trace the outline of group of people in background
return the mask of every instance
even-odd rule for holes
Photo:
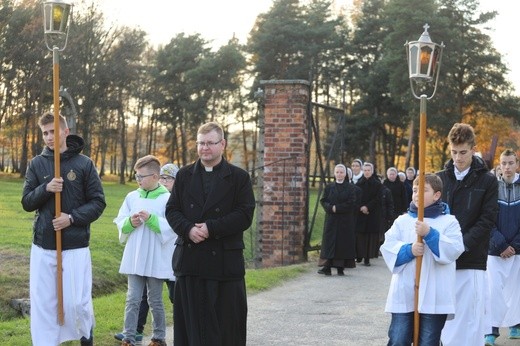
[[[394,167],[388,168],[386,179],[381,179],[375,172],[374,164],[358,159],[354,159],[349,168],[340,163],[334,167],[334,182],[326,185],[320,202],[326,213],[319,262],[318,274],[331,275],[331,268],[336,268],[338,275],[344,275],[344,268],[355,268],[357,263],[361,263],[366,266],[371,266],[370,259],[379,257],[379,248],[382,243],[384,234],[390,227],[396,218],[407,211],[412,198],[412,183],[415,177],[415,170],[412,166],[407,169],[408,175],[404,182],[399,179],[398,170]]]
[[[125,244],[119,272],[127,276],[127,293],[125,307],[123,332],[113,335],[124,346],[132,346],[143,340],[143,331],[149,308],[153,316],[151,346],[166,346],[166,321],[162,293],[166,281],[170,302],[174,304],[174,345],[245,345],[247,313],[243,233],[252,224],[255,202],[251,181],[247,172],[227,162],[223,157],[226,141],[222,127],[214,121],[201,125],[197,133],[197,161],[180,169],[176,165],[169,163],[162,166],[157,156],[147,155],[139,158],[133,167],[138,188],[127,194],[114,221],[121,243]],[[79,340],[82,346],[94,346],[93,332],[95,323],[92,299],[92,269],[89,245],[91,223],[100,217],[106,206],[101,180],[91,159],[81,153],[85,143],[81,137],[71,134],[64,117],[59,115],[59,135],[54,133],[54,114],[46,113],[38,120],[45,146],[41,154],[32,159],[27,169],[21,204],[26,211],[35,213],[30,263],[31,332],[32,344],[36,346],[55,346],[70,340]],[[61,236],[63,275],[63,323],[57,323],[58,297],[56,289],[57,230],[64,230]],[[60,152],[61,174],[54,175],[54,152]],[[59,216],[55,215],[55,202],[61,200],[62,204]]]
[[[401,173],[394,167],[388,168],[383,182],[375,175],[373,164],[356,159],[351,163],[352,179],[348,179],[350,169],[339,163],[334,170],[335,181],[327,185],[320,201],[326,212],[326,216],[319,262],[319,274],[331,275],[330,267],[336,267],[339,275],[344,274],[343,268],[352,268],[353,259],[370,266],[370,258],[376,257],[380,251],[392,275],[385,311],[391,313],[388,345],[411,345],[413,341],[414,313],[416,307],[420,317],[419,342],[421,346],[435,345],[452,346],[494,345],[501,326],[509,328],[509,339],[520,339],[520,292],[517,287],[520,279],[520,181],[518,172],[519,164],[516,152],[510,148],[501,153],[499,165],[490,171],[482,158],[476,155],[476,141],[474,129],[469,124],[457,123],[452,128],[448,136],[451,158],[441,172],[425,174],[424,197],[424,220],[418,220],[418,179],[416,170],[411,166]],[[415,302],[415,274],[418,255],[422,258],[417,307]]]

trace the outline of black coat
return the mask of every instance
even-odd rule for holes
[[[89,246],[90,234],[90,224],[99,218],[106,207],[105,198],[100,178],[91,159],[81,153],[85,143],[81,137],[74,135],[70,135],[66,137],[67,150],[60,155],[60,175],[64,180],[61,196],[61,211],[72,215],[74,223],[62,231],[62,250],[81,248]],[[27,169],[23,190],[22,205],[25,211],[37,211],[33,225],[33,243],[45,249],[56,250],[56,238],[52,221],[55,216],[55,193],[45,191],[48,183],[54,178],[54,151],[45,146],[41,154],[32,159]]]
[[[383,184],[381,191],[382,212],[381,235],[382,235],[390,228],[394,221],[396,217],[395,217],[393,197],[390,189]]]
[[[406,195],[406,202],[407,208],[408,208],[412,200],[413,190],[413,182],[414,180],[405,179],[405,180],[403,183],[405,187]]]
[[[381,195],[382,184],[375,174],[368,179],[363,177],[358,181],[356,185],[361,188],[362,191],[360,207],[366,205],[370,213],[367,215],[359,211],[357,220],[356,231],[360,233],[379,233],[381,229],[381,224],[383,221]]]
[[[449,161],[443,171],[437,173],[441,178],[443,182],[442,200],[448,204],[451,214],[455,216],[460,224],[466,250],[457,260],[457,269],[475,269],[486,270],[490,233],[495,224],[498,211],[498,183],[496,177],[490,173],[482,159],[474,155],[470,170],[461,182],[455,178],[453,160]]]
[[[202,181],[202,167],[200,160],[195,163],[181,168],[177,174],[174,188],[166,207],[166,216],[169,223],[178,236],[172,262],[175,276],[198,276],[205,279],[222,280],[229,280],[243,278],[245,274],[243,251],[244,247],[243,232],[249,228],[252,222],[255,205],[255,201],[251,181],[248,173],[224,160],[215,169],[216,176],[212,188],[205,202]],[[209,238],[197,244],[192,242],[187,235],[195,223],[206,223],[209,231]]]
[[[408,208],[410,203],[408,200],[405,184],[398,179],[392,182],[387,179],[382,183],[391,191],[393,206],[393,214],[391,217],[393,221],[399,216],[406,212]]]
[[[321,247],[320,258],[325,259],[355,259],[355,231],[357,212],[358,214],[361,191],[358,187],[348,182],[340,184],[335,183],[329,184],[325,187],[324,194],[320,201],[326,213]],[[336,212],[331,211],[333,206],[336,206]]]

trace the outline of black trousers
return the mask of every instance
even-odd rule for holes
[[[174,345],[179,346],[246,346],[247,321],[247,299],[244,279],[229,281],[208,280],[193,276],[176,277],[174,305]]]

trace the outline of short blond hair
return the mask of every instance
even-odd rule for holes
[[[149,169],[151,171],[155,173],[159,174],[161,166],[160,162],[155,156],[151,155],[146,155],[146,156],[139,158],[136,162],[134,166],[134,170],[136,170],[145,167]]]
[[[223,129],[218,123],[214,122],[209,122],[200,126],[197,132],[197,134],[206,134],[212,131],[216,131],[220,138],[224,140],[224,133]]]

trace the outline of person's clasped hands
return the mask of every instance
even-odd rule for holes
[[[147,211],[143,210],[136,213],[135,213],[130,217],[130,221],[133,227],[136,228],[143,224],[144,223],[149,219],[150,215]]]
[[[190,229],[189,236],[190,240],[195,243],[199,243],[205,240],[209,237],[209,231],[207,227],[206,223],[196,223],[195,226]]]

